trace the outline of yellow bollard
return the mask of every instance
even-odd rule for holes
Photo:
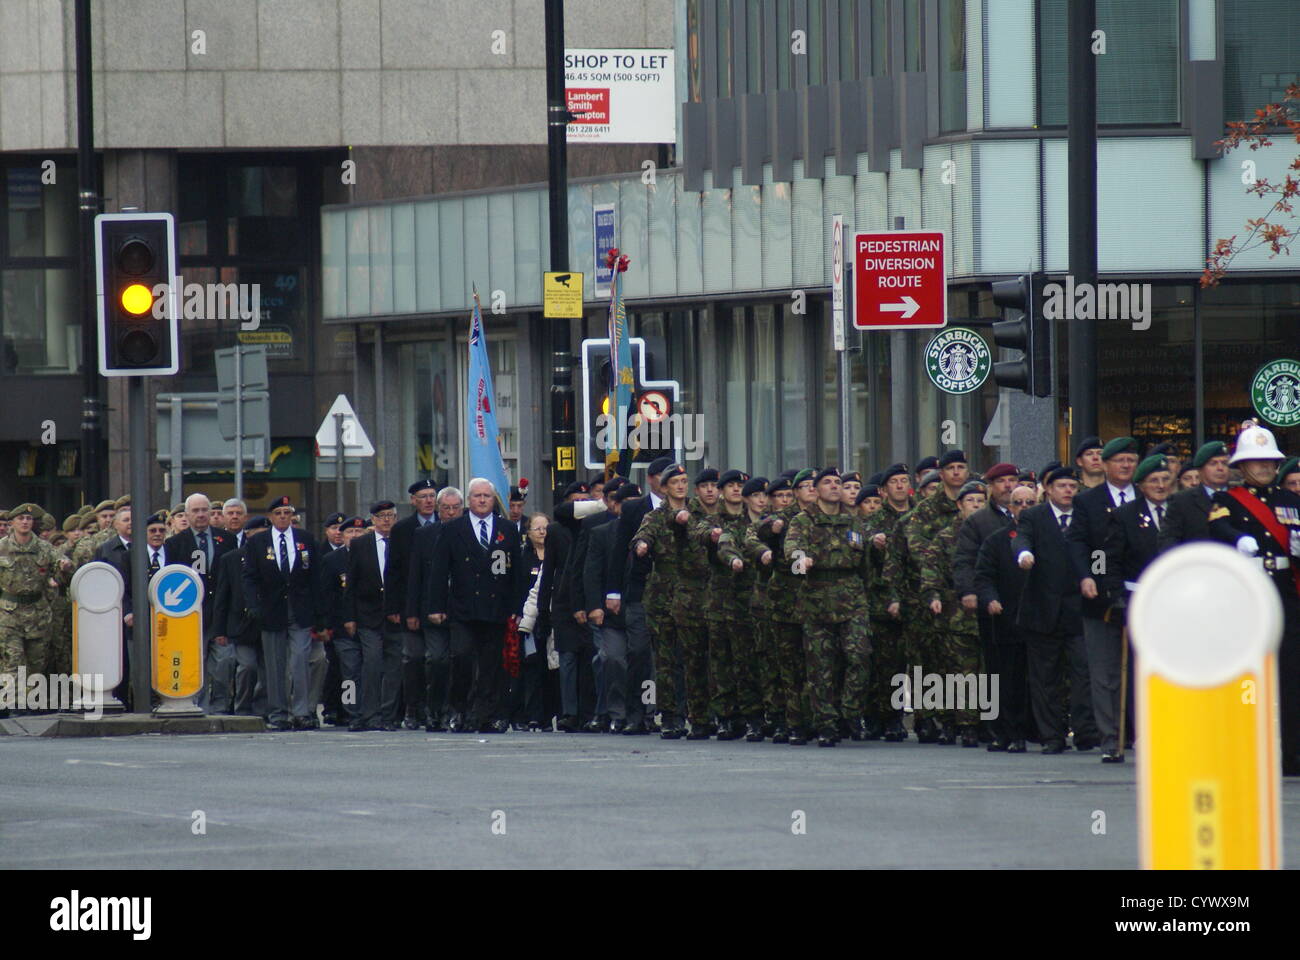
[[[152,687],[164,700],[155,713],[177,715],[194,715],[202,712],[191,699],[202,690],[204,650],[202,620],[203,583],[198,574],[187,566],[172,564],[162,567],[152,578],[149,589],[152,612]]]

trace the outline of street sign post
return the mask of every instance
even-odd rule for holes
[[[205,589],[201,576],[192,568],[179,564],[169,564],[162,567],[148,584],[153,627],[153,688],[164,700],[154,713],[174,715],[195,715],[203,712],[192,700],[202,689],[204,678],[204,656],[202,606]]]
[[[321,480],[334,479],[336,484],[336,504],[341,510],[344,497],[344,480],[360,479],[360,459],[375,456],[375,450],[346,395],[340,394],[335,399],[316,433],[317,457],[317,477]]]
[[[102,678],[102,706],[105,711],[121,711],[125,706],[112,692],[122,682],[124,670],[123,641],[123,614],[124,580],[117,568],[103,561],[94,561],[83,566],[74,573],[69,586],[69,596],[73,605],[72,666],[74,678],[98,675]]]
[[[854,324],[858,329],[869,330],[942,328],[947,322],[947,301],[946,234],[941,230],[895,230],[854,234],[853,250]]]
[[[1140,860],[1144,869],[1276,869],[1281,867],[1280,773],[1277,709],[1277,653],[1284,620],[1277,589],[1256,565],[1233,549],[1216,543],[1189,543],[1162,555],[1148,567],[1137,583],[1127,619],[1137,656],[1136,689]]]

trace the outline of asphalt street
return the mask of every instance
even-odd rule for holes
[[[328,730],[315,732],[95,738],[0,737],[0,869],[43,868],[765,868],[1017,868],[1136,868],[1135,764],[1101,766],[1098,752],[1008,755],[934,744],[843,743],[835,748],[574,734],[455,735],[408,732],[350,734]],[[1300,783],[1284,783],[1284,819],[1289,827],[1300,819]],[[1300,841],[1287,829],[1287,863],[1300,861]]]

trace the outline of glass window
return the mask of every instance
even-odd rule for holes
[[[939,15],[940,67],[940,129],[944,132],[966,129],[966,49],[965,0],[940,0]]]
[[[743,308],[728,309],[723,307],[721,314],[725,329],[722,347],[725,365],[725,414],[723,455],[730,467],[752,467],[750,457],[748,385],[749,378],[745,312]]]
[[[840,0],[840,20],[835,26],[836,39],[840,48],[840,80],[855,80],[858,75],[858,42],[856,9],[858,0]]]
[[[237,167],[227,172],[227,248],[230,255],[256,259],[291,259],[300,254],[303,243],[298,217],[297,170],[292,167]]]
[[[686,23],[688,55],[688,94],[690,102],[701,102],[703,98],[701,33],[700,26],[700,0],[687,0],[686,9],[687,19]]]
[[[754,363],[751,378],[751,422],[754,426],[751,444],[751,464],[754,475],[764,475],[773,480],[780,469],[777,446],[778,442],[777,430],[778,418],[776,348],[776,313],[773,305],[766,304],[753,307]]]
[[[808,55],[808,76],[807,81],[809,85],[818,85],[825,82],[825,32],[824,0],[808,0],[808,16],[809,16],[807,45]]]
[[[777,62],[777,89],[788,89],[792,87],[791,72],[791,6],[792,0],[776,0],[777,21],[775,43]]]
[[[924,41],[923,36],[921,0],[905,0],[904,11],[904,72],[918,72],[924,69]]]
[[[76,322],[76,271],[68,268],[50,269],[17,269],[0,271],[0,334],[3,338],[0,368],[6,374],[72,373],[77,371],[80,354],[80,327]]]
[[[1225,120],[1242,121],[1253,118],[1255,109],[1282,100],[1287,86],[1300,80],[1300,22],[1294,0],[1235,0],[1222,5],[1224,30]]]
[[[753,93],[763,92],[764,54],[762,44],[763,8],[762,0],[748,0],[748,6],[746,24],[747,37],[746,44],[746,59],[748,83],[746,92]]]
[[[823,343],[821,428],[823,451],[821,462],[828,465],[838,465],[842,471],[849,469],[846,462],[839,452],[840,425],[839,420],[839,352],[834,349],[833,334],[821,337]],[[823,317],[829,317],[830,311],[829,300],[819,314]],[[851,449],[849,459],[853,458]]]
[[[791,303],[783,306],[783,328],[780,340],[782,390],[780,415],[782,430],[781,464],[785,467],[803,467],[809,465],[810,447],[807,432],[809,393],[808,358],[807,351],[810,338],[807,334],[809,322],[807,317],[793,313]]]
[[[52,172],[55,179],[53,183],[44,183],[41,165],[7,167],[5,172],[8,254],[9,258],[71,257],[76,255],[78,227],[76,202],[77,186],[75,169],[57,166]]]
[[[1096,27],[1105,33],[1106,53],[1097,57],[1097,115],[1099,124],[1146,124],[1177,123],[1179,118],[1179,23],[1178,0],[1096,0]],[[1067,122],[1068,65],[1066,41],[1067,23],[1067,0],[1039,0],[1039,68],[1040,123],[1045,126],[1064,126]]]
[[[870,6],[870,43],[871,57],[870,76],[883,76],[888,74],[889,29],[888,20],[888,0],[867,0]]]
[[[732,23],[732,0],[717,0],[717,97],[728,98],[733,96],[733,78]]]

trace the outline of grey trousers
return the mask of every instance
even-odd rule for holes
[[[648,695],[646,684],[654,679],[653,645],[643,603],[635,602],[627,605],[624,614],[626,628],[624,632],[626,640],[626,702],[625,719],[629,725],[639,724],[645,721],[648,705],[650,715],[654,713],[653,703],[647,704],[644,699]]]
[[[605,661],[603,654],[603,627],[588,623],[591,630],[594,653],[592,659],[592,670],[595,693],[595,713],[597,717],[610,715],[606,686]]]
[[[342,685],[340,698],[344,714],[349,721],[357,719],[361,716],[360,709],[360,695],[362,684],[362,655],[360,639],[356,637],[348,637],[342,631],[333,640],[339,663]]]
[[[244,715],[265,716],[267,712],[267,696],[265,682],[265,664],[260,636],[256,643],[244,643],[234,644],[236,664],[235,677],[235,695],[233,713]]]
[[[1092,711],[1100,734],[1102,751],[1118,750],[1118,730],[1120,703],[1122,651],[1123,638],[1121,625],[1085,617],[1083,623],[1088,665]]]
[[[328,661],[324,641],[313,641],[310,650],[308,662],[308,698],[310,706],[310,715],[316,718],[318,705],[322,702],[328,667]]]
[[[446,710],[451,662],[449,624],[426,624],[421,631],[405,632],[403,636],[403,653],[404,673],[407,685],[405,711],[407,717],[421,722],[441,720]]]
[[[612,720],[626,720],[628,716],[628,636],[625,630],[607,625],[598,628],[596,661],[597,687],[599,692],[603,677],[604,697],[598,692],[597,703],[597,714],[607,713]]]
[[[262,631],[269,716],[270,722],[285,722],[289,716],[304,719],[314,716],[314,706],[310,701],[309,666],[313,642],[308,627],[291,626],[285,631]]]
[[[200,708],[211,714],[227,714],[232,712],[235,678],[237,667],[237,657],[234,641],[231,637],[225,646],[221,646],[211,639],[206,642],[207,650],[203,686],[197,702]]]
[[[360,648],[360,672],[361,676],[358,702],[360,716],[363,722],[370,724],[378,724],[381,720],[381,711],[384,676],[384,631],[358,626],[356,638]]]

